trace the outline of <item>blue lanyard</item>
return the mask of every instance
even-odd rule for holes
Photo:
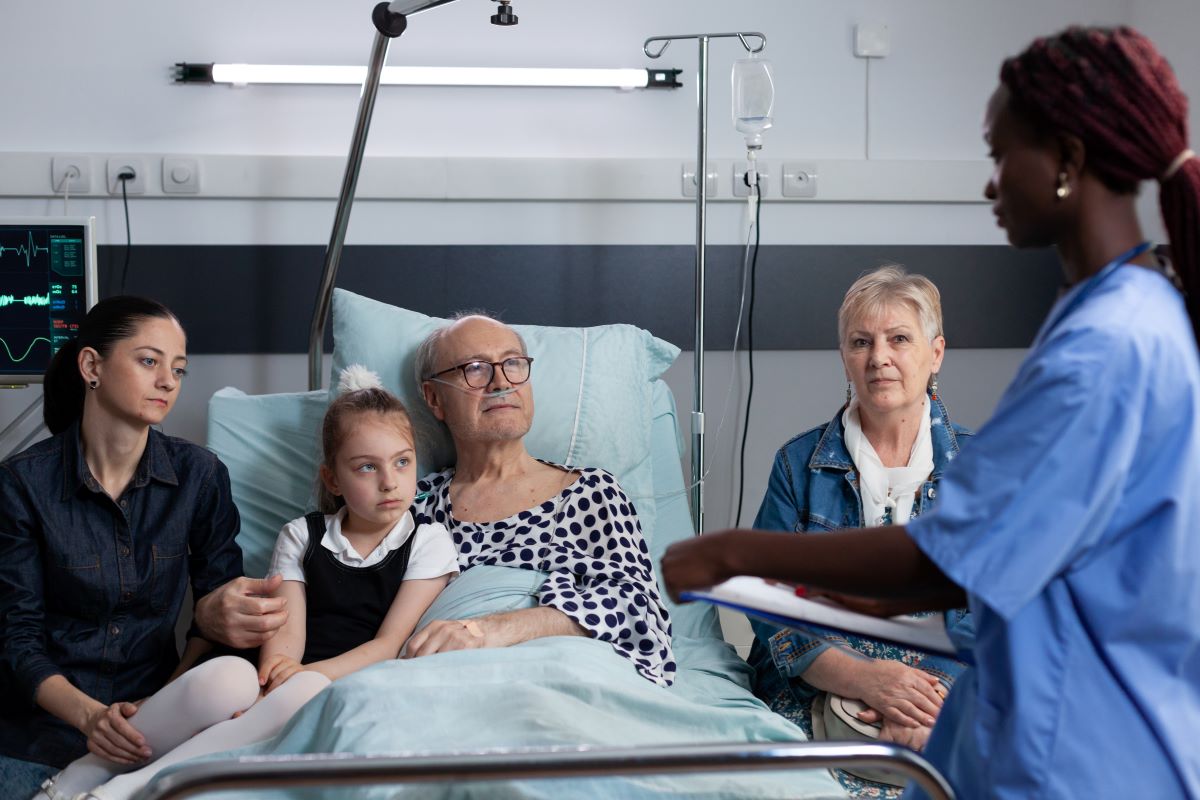
[[[1050,316],[1044,324],[1034,344],[1035,347],[1047,338],[1052,331],[1073,311],[1078,307],[1106,280],[1118,269],[1151,249],[1153,243],[1144,241],[1114,259],[1086,282],[1076,288],[1073,294],[1068,295],[1061,304],[1052,310]]]

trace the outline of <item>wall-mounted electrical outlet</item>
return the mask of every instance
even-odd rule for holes
[[[882,58],[890,55],[891,42],[889,29],[887,25],[882,23],[867,23],[856,25],[854,39],[854,55],[860,58]]]
[[[782,193],[783,197],[804,198],[815,198],[817,194],[817,164],[813,162],[787,162],[783,167]]]
[[[146,190],[146,169],[144,159],[135,157],[121,156],[117,157],[110,157],[107,162],[107,187],[110,194],[122,195],[122,183],[119,177],[122,173],[133,172],[133,177],[125,182],[125,194],[144,194]]]
[[[733,196],[746,198],[750,195],[749,162],[734,162],[732,176]],[[756,171],[760,198],[768,196],[769,192],[769,164],[762,162],[756,162]]]
[[[52,160],[51,191],[56,194],[66,193],[75,194],[87,193],[91,191],[92,179],[92,171],[91,158],[86,156],[54,156]]]
[[[694,164],[684,163],[681,169],[681,185],[683,197],[697,197],[696,169]],[[706,178],[706,196],[715,197],[718,190],[718,172],[711,162],[708,166],[708,172]]]

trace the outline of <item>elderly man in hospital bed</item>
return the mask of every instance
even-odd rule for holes
[[[418,523],[437,521],[451,530],[463,572],[479,565],[516,567],[548,575],[536,589],[537,606],[462,620],[435,620],[413,636],[406,647],[408,658],[467,648],[502,647],[545,636],[587,636],[609,643],[647,679],[668,686],[675,675],[669,615],[662,602],[634,506],[611,474],[601,469],[555,464],[533,458],[522,443],[533,422],[532,362],[522,339],[512,328],[482,315],[467,315],[431,333],[417,350],[416,375],[431,413],[449,429],[457,454],[457,465],[424,478],[417,490],[427,498],[413,508]]]
[[[725,641],[711,606],[673,606],[658,589],[653,566],[669,543],[692,536],[675,405],[662,375],[679,353],[674,346],[628,324],[573,328],[524,325],[508,328],[486,318],[437,319],[338,289],[333,295],[334,364],[364,363],[377,371],[413,412],[427,478],[413,512],[441,520],[455,535],[463,573],[434,600],[401,659],[385,661],[335,682],[313,700],[274,739],[213,757],[315,757],[339,762],[343,756],[508,753],[516,760],[526,748],[634,748],[804,740],[803,731],[769,710],[749,692],[750,669]],[[250,571],[264,570],[279,522],[308,501],[312,439],[329,399],[324,391],[254,396],[226,388],[210,404],[209,443],[230,468],[233,495],[244,512],[240,539]],[[520,797],[524,800],[685,797],[823,800],[847,796],[827,770],[671,775],[611,774],[604,778],[523,780],[329,789],[335,798]],[[300,790],[271,794],[286,798],[312,796]]]

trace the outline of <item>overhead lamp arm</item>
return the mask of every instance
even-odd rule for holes
[[[326,252],[323,273],[310,327],[309,346],[309,390],[319,389],[322,385],[323,347],[324,331],[330,308],[333,289],[343,247],[352,204],[382,70],[391,40],[401,36],[407,27],[407,16],[449,3],[455,0],[396,0],[390,3],[381,1],[372,11],[372,21],[377,31],[373,44],[353,132],[349,154],[338,199],[333,228]],[[515,24],[516,19],[509,8],[508,15],[512,20],[495,24]],[[508,7],[508,0],[500,0],[502,8]]]

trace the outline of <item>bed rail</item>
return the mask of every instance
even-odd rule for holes
[[[354,786],[405,783],[442,783],[496,780],[724,772],[862,766],[891,769],[917,782],[933,800],[953,800],[955,792],[927,760],[907,748],[885,743],[793,742],[789,743],[719,744],[650,747],[635,749],[582,747],[476,751],[408,757],[329,754],[257,757],[202,763],[183,767],[156,780],[135,796],[134,800],[164,800],[189,797],[205,792],[245,789],[265,790],[304,786]]]

